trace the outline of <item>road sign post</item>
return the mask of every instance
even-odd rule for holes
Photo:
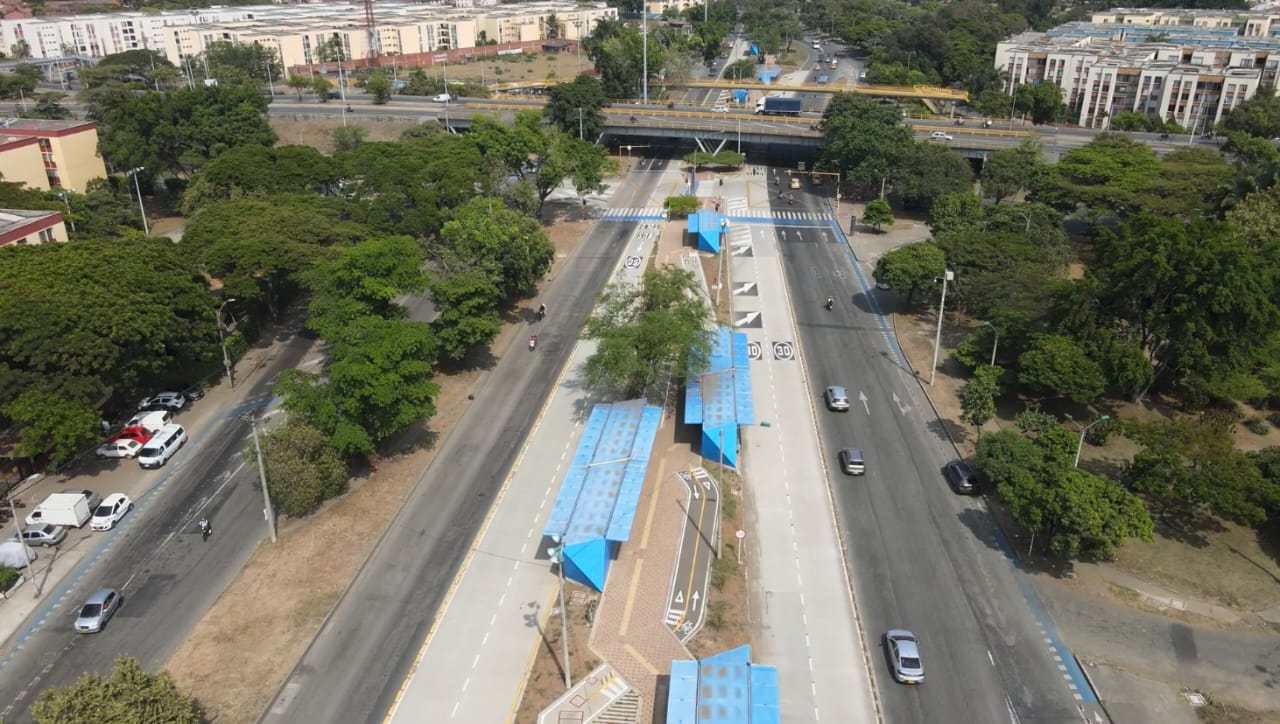
[[[736,531],[735,536],[738,542],[737,547],[737,561],[739,565],[741,563],[742,543],[746,536],[745,530],[740,529]]]

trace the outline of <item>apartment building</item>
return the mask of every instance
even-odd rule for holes
[[[68,238],[66,226],[62,214],[55,211],[0,209],[0,247],[11,245],[33,245],[54,242],[66,242]]]
[[[91,180],[106,177],[106,169],[98,150],[98,137],[94,123],[82,121],[28,119],[2,119],[0,123],[0,175],[7,181],[24,183],[30,188],[45,190],[61,188],[83,193]]]
[[[285,68],[323,62],[321,49],[337,38],[347,59],[363,59],[377,51],[383,55],[407,55],[473,47],[487,42],[508,43],[530,42],[553,37],[575,40],[590,34],[599,22],[618,18],[617,11],[601,2],[581,4],[559,0],[500,5],[477,2],[476,6],[375,3],[375,31],[371,34],[365,26],[364,6],[352,3],[338,3],[225,7],[153,12],[126,12],[98,15],[0,20],[0,43],[6,48],[25,41],[33,59],[56,58],[72,55],[95,57],[136,49],[150,49],[159,52],[176,65],[198,54],[214,42],[257,43],[276,51]]]
[[[1175,121],[1190,129],[1207,129],[1222,119],[1223,115],[1264,88],[1274,89],[1280,61],[1280,14],[1218,11],[1114,10],[1094,15],[1091,22],[1072,22],[1043,33],[1028,31],[997,44],[995,65],[1008,75],[1006,91],[1026,83],[1053,82],[1059,87],[1075,124],[1105,129],[1112,114],[1137,111],[1153,118]]]

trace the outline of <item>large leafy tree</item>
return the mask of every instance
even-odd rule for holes
[[[169,240],[112,240],[4,248],[0,257],[0,341],[0,404],[9,404],[25,389],[44,389],[76,402],[95,405],[106,396],[128,397],[141,388],[191,381],[198,376],[218,345],[212,310],[215,304],[184,254]]]
[[[27,390],[3,408],[4,417],[12,421],[19,431],[19,439],[14,451],[19,456],[31,458],[47,453],[54,464],[66,463],[90,445],[98,438],[100,416],[90,405],[58,395],[43,389],[34,388]]]
[[[498,290],[501,298],[510,300],[533,290],[537,282],[549,271],[554,255],[554,247],[536,221],[500,206],[495,207],[485,199],[474,199],[458,209],[440,231],[444,247],[443,258],[449,269],[481,271]]]
[[[1037,179],[1033,187],[1034,197],[1064,212],[1073,212],[1079,204],[1095,210],[1107,210],[1120,214],[1133,213],[1142,207],[1140,194],[1159,177],[1160,162],[1150,147],[1121,134],[1106,133],[1098,136],[1086,146],[1071,150]]]
[[[982,223],[984,216],[982,201],[976,194],[967,191],[962,193],[949,193],[938,196],[930,207],[929,225],[935,235],[975,228]]]
[[[120,656],[107,676],[86,672],[74,685],[46,689],[32,706],[32,715],[39,724],[62,724],[91,721],[107,724],[199,724],[205,720],[198,703],[188,694],[180,690],[170,675],[164,672],[153,674],[146,672],[134,657]]]
[[[299,290],[300,275],[314,264],[326,248],[349,246],[370,236],[369,228],[349,220],[349,203],[339,199],[302,195],[279,194],[260,199],[247,199],[215,203],[202,207],[189,222],[179,246],[199,268],[220,282],[226,296],[238,300],[240,308],[277,316]]]
[[[1258,93],[1253,97],[1241,103],[1230,110],[1219,125],[1219,129],[1224,132],[1239,132],[1263,139],[1273,139],[1280,136],[1280,97],[1272,93]]]
[[[188,177],[210,160],[233,147],[252,144],[267,146],[274,144],[276,137],[266,120],[267,99],[251,85],[218,84],[156,93],[121,92],[102,97],[89,114],[98,123],[100,152],[113,167],[123,169],[142,167],[153,173],[163,171]]]
[[[423,251],[415,241],[407,237],[387,237],[360,242],[352,246],[336,250],[327,258],[308,269],[301,277],[313,294],[308,325],[332,343],[344,339],[350,325],[366,317],[398,319],[404,316],[404,309],[395,300],[403,294],[422,292],[426,287],[426,277],[422,270]]]
[[[1073,338],[1061,335],[1041,335],[1034,340],[1031,345],[1019,358],[1018,380],[1024,385],[1050,395],[1063,395],[1080,404],[1091,403],[1101,396],[1105,389],[1106,383],[1101,366],[1089,356],[1085,349]]]
[[[1167,512],[1179,517],[1195,512],[1198,507],[1206,506],[1216,515],[1245,524],[1257,524],[1280,509],[1280,483],[1261,473],[1257,465],[1236,448],[1230,432],[1220,426],[1192,419],[1174,419],[1138,425],[1127,435],[1146,447],[1135,455],[1132,463],[1124,471],[1124,481],[1134,490],[1147,496]]]
[[[936,198],[942,195],[972,192],[974,172],[967,159],[944,144],[926,143],[913,143],[903,158],[893,187],[892,198],[904,208],[909,210],[928,211]]]
[[[935,244],[929,241],[908,244],[886,253],[877,260],[874,272],[874,277],[878,283],[886,284],[894,291],[907,294],[907,305],[910,306],[916,294],[935,288],[937,279],[942,276],[946,269],[946,259],[942,250]]]
[[[347,466],[325,436],[318,429],[297,420],[290,420],[282,426],[261,436],[261,442],[267,483],[273,504],[286,515],[297,517],[313,512],[322,502],[345,492],[349,478]],[[257,458],[251,445],[245,455]]]
[[[463,359],[469,350],[479,345],[491,342],[502,328],[497,308],[502,299],[501,292],[489,274],[481,270],[465,270],[431,282],[429,286],[432,303],[439,314],[431,325],[440,348],[441,357],[457,361]]]
[[[210,77],[217,79],[219,84],[249,84],[264,88],[273,82],[281,82],[283,69],[275,50],[258,43],[234,43],[227,41],[217,41],[208,44],[199,57],[191,59],[192,66],[205,66]]]
[[[601,190],[608,159],[604,148],[575,138],[554,128],[544,126],[537,112],[527,111],[518,113],[512,126],[505,126],[486,118],[476,118],[469,134],[485,157],[496,160],[504,174],[513,176],[534,191],[537,201],[534,213],[539,215],[549,195],[566,180],[571,181],[580,194]]]
[[[1032,84],[1026,84],[1019,86],[1016,92],[1016,109],[1029,115],[1033,123],[1037,125],[1051,123],[1064,114],[1065,108],[1061,89],[1054,83],[1049,81],[1044,81]]]
[[[687,380],[705,368],[710,349],[708,331],[713,317],[691,272],[674,267],[663,267],[646,271],[640,286],[623,283],[611,285],[584,327],[582,337],[597,341],[597,351],[587,360],[586,375],[591,385],[618,391],[624,398],[639,395],[671,377]]]
[[[902,125],[899,111],[892,107],[881,105],[866,97],[850,93],[835,94],[825,111],[823,123],[824,145],[821,161],[822,166],[840,171],[845,182],[865,192],[879,192],[899,171],[902,160],[910,153],[914,143],[910,129]]]
[[[621,20],[600,22],[593,28],[592,33],[582,40],[582,44],[599,75],[606,96],[615,99],[640,97],[642,88],[641,79],[647,75],[652,80],[657,71],[665,66],[667,51],[660,43],[650,42],[648,48],[648,64],[646,69],[640,30]]]
[[[598,78],[583,74],[577,77],[573,82],[555,85],[548,89],[547,100],[543,113],[548,121],[563,132],[581,140],[594,140],[603,133],[606,118],[601,111],[609,104],[603,85]]]
[[[339,168],[332,158],[325,156],[311,146],[294,146],[272,147],[257,145],[247,145],[231,149],[206,164],[191,182],[183,196],[183,213],[189,216],[208,203],[243,197],[257,197],[281,193],[322,193],[332,188],[339,180]]]
[[[1016,147],[1009,149],[1000,149],[989,153],[983,163],[981,182],[984,195],[993,199],[998,204],[1002,201],[1030,188],[1044,168],[1039,144],[1033,141],[1026,141]]]

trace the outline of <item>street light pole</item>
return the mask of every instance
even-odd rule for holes
[[[74,191],[66,188],[59,190],[59,194],[62,198],[67,209],[68,214],[67,217],[67,221],[70,226],[72,232],[76,230],[74,222],[71,217],[71,208],[69,204],[68,194],[69,192],[74,193]]]
[[[272,544],[277,543],[277,536],[272,506],[265,473],[265,467],[256,424],[256,417],[251,415],[249,420],[252,433],[264,502],[264,517],[267,523],[270,537]]]
[[[577,110],[578,114],[579,136],[579,141],[583,140],[584,135],[583,128],[583,117],[584,109],[580,107]]]
[[[954,278],[954,272],[950,270],[946,270],[943,279],[943,284],[934,348],[933,361],[930,373],[929,383],[932,388],[935,379],[938,360],[943,319],[945,308],[945,300],[947,287],[947,283]]]
[[[222,320],[222,312],[226,305],[237,300],[233,298],[225,300],[215,312],[216,325],[218,329],[225,373],[230,387],[234,390],[234,381],[232,371],[232,366],[229,357],[225,340],[224,328]]]
[[[642,102],[648,104],[648,85],[647,78],[648,74],[647,57],[647,10],[642,3],[641,9],[642,15]]]
[[[1110,419],[1110,415],[1103,415],[1095,421],[1084,427],[1080,430],[1078,444],[1073,466],[1078,468],[1080,458],[1085,438],[1088,430],[1097,425]],[[1068,420],[1074,421],[1070,414],[1065,415]]]
[[[552,538],[557,545],[553,548],[547,550],[557,563],[559,574],[558,578],[559,586],[558,596],[562,630],[563,654],[563,670],[566,690],[571,688],[571,676],[569,654],[569,633],[567,625],[567,616],[564,598],[565,577],[564,534]]]
[[[137,174],[142,171],[145,167],[137,167],[126,173],[133,177],[135,187],[138,197],[138,201],[144,227],[144,234],[149,235],[149,227],[138,180]]]
[[[989,327],[993,330],[995,336],[992,349],[990,365],[994,367],[996,359],[996,353],[998,345],[999,331],[993,324],[988,321],[982,321],[982,324]]]

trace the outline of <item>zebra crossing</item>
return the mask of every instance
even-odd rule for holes
[[[767,219],[793,221],[826,221],[830,218],[826,213],[761,209],[745,209],[735,210],[731,204],[728,215],[732,221],[735,216],[745,219]]]
[[[665,219],[665,211],[661,208],[614,208],[606,209],[601,218],[608,221],[659,221]]]

